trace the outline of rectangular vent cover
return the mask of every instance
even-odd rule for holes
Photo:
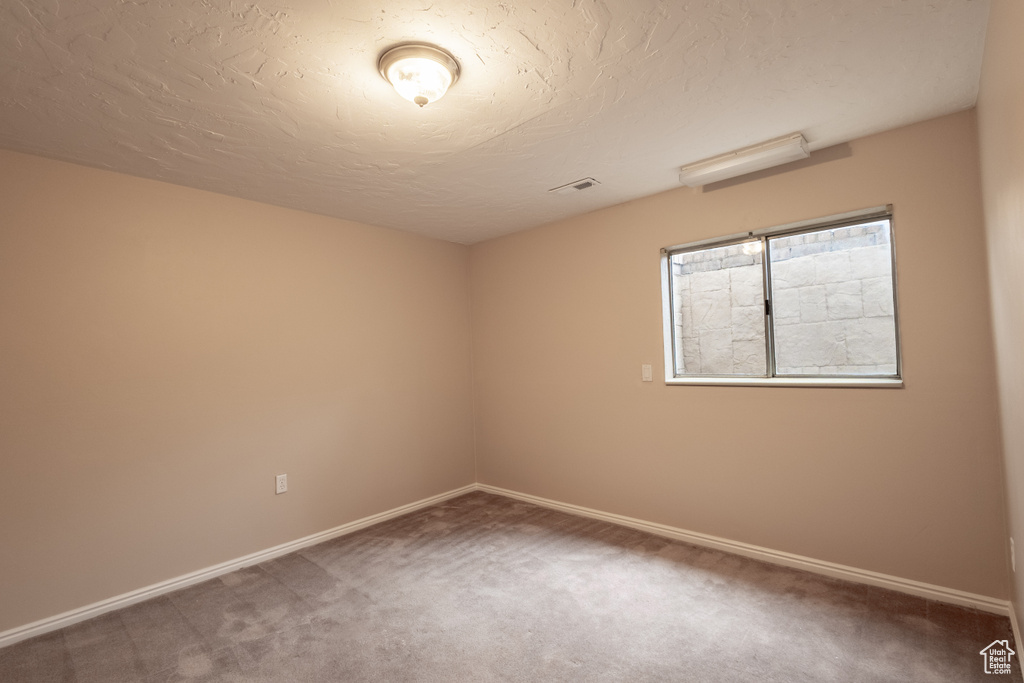
[[[564,185],[549,189],[548,192],[560,194],[568,194],[584,190],[600,184],[597,180],[591,177],[587,177],[582,179],[571,182]]]

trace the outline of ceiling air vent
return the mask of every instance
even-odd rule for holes
[[[600,184],[598,181],[591,177],[587,177],[582,179],[574,181],[564,185],[549,189],[547,192],[559,194],[567,194],[585,190]]]

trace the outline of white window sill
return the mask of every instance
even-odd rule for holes
[[[803,387],[871,388],[903,388],[903,380],[898,378],[812,377],[727,377],[696,376],[692,377],[666,377],[665,381],[666,385],[693,385]]]

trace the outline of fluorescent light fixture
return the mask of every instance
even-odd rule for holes
[[[406,44],[390,48],[381,55],[378,62],[378,68],[382,76],[393,86],[400,96],[422,107],[441,98],[452,84],[458,79],[460,68],[454,57],[442,49],[427,44]]]
[[[682,184],[692,187],[697,187],[809,157],[807,142],[800,133],[795,133],[681,167],[679,178]]]

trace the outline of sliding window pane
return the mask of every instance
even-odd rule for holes
[[[769,239],[774,344],[777,375],[830,376],[896,376],[898,371],[890,225],[888,219],[855,225],[784,236]]]
[[[674,326],[674,358],[676,375],[729,375],[764,376],[767,372],[765,335],[763,278],[761,241],[751,242],[674,254],[670,261]]]

